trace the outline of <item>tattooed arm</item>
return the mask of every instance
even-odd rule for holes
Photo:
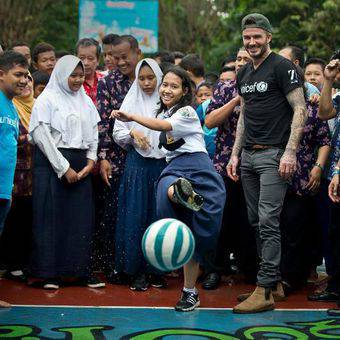
[[[244,122],[244,101],[242,97],[240,97],[240,113],[237,126],[235,142],[233,147],[231,156],[229,162],[227,166],[227,171],[228,175],[232,180],[237,181],[238,181],[239,177],[237,174],[237,169],[239,162],[239,156],[241,152],[244,138],[244,129],[245,131]]]
[[[307,119],[307,112],[304,95],[302,86],[298,88],[293,90],[286,95],[287,99],[293,110],[293,118],[292,120],[290,137],[288,142],[284,153],[280,161],[279,172],[284,179],[288,179],[296,170],[296,165],[297,161],[296,156],[296,152],[298,148],[302,134],[303,134],[305,123]]]

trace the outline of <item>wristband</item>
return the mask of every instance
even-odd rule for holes
[[[333,176],[336,175],[340,175],[340,169],[335,169],[333,172]]]
[[[314,166],[319,167],[323,172],[324,169],[324,165],[323,167],[320,163],[316,162]]]

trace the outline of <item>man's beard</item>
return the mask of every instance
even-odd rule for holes
[[[255,55],[251,55],[249,52],[248,50],[248,52],[254,60],[255,59],[261,59],[266,52],[267,52],[268,48],[268,44],[266,43],[260,47],[260,51],[259,53]]]

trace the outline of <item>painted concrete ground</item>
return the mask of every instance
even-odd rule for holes
[[[294,311],[282,310],[253,315],[236,315],[227,309],[202,309],[189,313],[180,313],[168,308],[129,308],[109,307],[105,308],[97,307],[41,307],[15,306],[8,310],[0,310],[0,317],[1,322],[0,331],[0,338],[33,340],[34,339],[74,339],[78,340],[101,339],[160,339],[164,337],[168,339],[245,339],[340,339],[340,319],[328,317],[325,311]]]
[[[0,309],[0,339],[23,339],[27,340],[48,339],[88,340],[97,339],[235,339],[340,339],[340,318],[329,317],[326,312],[326,308],[332,308],[336,304],[314,303],[307,301],[306,297],[308,290],[302,291],[289,297],[288,301],[277,304],[277,311],[250,315],[234,315],[230,308],[236,304],[236,295],[250,290],[254,287],[240,284],[229,286],[225,284],[215,291],[200,290],[201,304],[203,308],[189,313],[181,313],[173,311],[173,305],[177,301],[182,283],[177,279],[169,280],[169,288],[164,290],[152,288],[142,293],[132,292],[127,286],[116,286],[108,284],[105,289],[97,290],[81,287],[70,287],[62,288],[55,292],[49,292],[42,289],[31,288],[24,285],[2,279],[0,283],[0,298],[5,299],[14,305],[11,309]]]

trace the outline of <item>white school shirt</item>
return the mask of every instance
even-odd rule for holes
[[[184,153],[189,153],[202,152],[207,153],[204,137],[203,131],[200,122],[199,118],[195,110],[190,106],[186,106],[181,108],[171,115],[171,112],[166,112],[161,114],[161,118],[165,120],[171,124],[172,130],[166,132],[166,136],[168,141],[173,141],[175,142],[182,138],[184,139],[185,143],[180,147],[174,151],[170,151],[162,148],[165,153],[167,162]]]

